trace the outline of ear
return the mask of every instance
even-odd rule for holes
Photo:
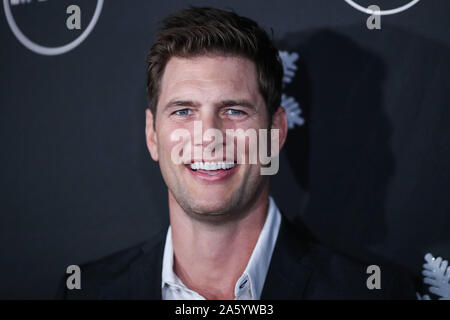
[[[154,161],[158,161],[159,160],[158,149],[158,144],[157,137],[155,129],[154,120],[153,114],[150,109],[146,108],[146,125],[145,129],[146,139],[147,146],[151,156]]]
[[[287,121],[285,109],[284,109],[281,105],[273,115],[272,118],[272,129],[278,129],[279,131],[279,145],[280,151],[283,146],[286,140],[288,127],[287,129]]]

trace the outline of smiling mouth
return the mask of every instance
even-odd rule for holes
[[[223,180],[232,174],[236,168],[237,164],[233,162],[220,161],[212,162],[207,162],[196,161],[185,165],[194,176],[202,180],[211,182]]]
[[[194,162],[189,165],[191,170],[194,171],[201,171],[206,173],[210,175],[215,175],[219,173],[223,170],[230,170],[235,167],[236,164],[232,162]]]

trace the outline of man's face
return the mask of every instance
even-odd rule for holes
[[[255,129],[258,135],[258,129],[268,129],[268,115],[264,101],[258,89],[256,68],[253,62],[245,58],[215,55],[190,58],[172,57],[167,64],[160,85],[160,94],[157,107],[155,127],[153,130],[153,114],[147,109],[147,119],[146,130],[148,146],[153,159],[159,161],[161,172],[169,190],[169,195],[173,197],[186,213],[198,217],[213,216],[222,216],[240,212],[252,203],[268,184],[268,177],[260,174],[260,164],[248,164],[248,138],[245,151],[247,162],[242,164],[234,163],[232,168],[214,167],[215,171],[202,167],[198,168],[198,162],[226,162],[226,150],[230,145],[224,146],[223,155],[219,152],[212,153],[212,158],[206,159],[203,153],[194,154],[193,149],[195,144],[205,147],[209,145],[222,145],[226,143],[225,129]],[[176,129],[183,129],[190,133],[190,138],[185,140],[182,153],[191,148],[191,155],[184,163],[178,164],[173,161],[172,152],[175,146],[180,145],[180,141],[174,141],[173,134]],[[207,129],[214,128],[223,132],[223,144],[213,139],[206,141],[197,135],[196,143],[194,133],[194,122],[202,124],[202,135]],[[192,167],[190,163],[196,163],[197,167]],[[233,159],[235,163],[239,154]]]

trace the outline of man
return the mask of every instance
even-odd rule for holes
[[[277,50],[268,36],[254,21],[220,9],[191,7],[166,18],[149,55],[147,84],[150,108],[146,110],[146,140],[151,157],[158,162],[168,191],[170,226],[144,244],[123,251],[81,267],[82,275],[81,290],[62,290],[63,296],[70,299],[243,299],[414,298],[408,283],[388,268],[382,268],[381,289],[368,290],[366,266],[331,251],[316,243],[310,241],[300,229],[295,229],[281,214],[269,193],[269,176],[261,173],[270,164],[259,159],[250,164],[255,155],[255,146],[274,151],[271,159],[276,162],[276,155],[286,139],[287,127],[285,111],[281,106],[282,67]],[[237,134],[230,139],[217,139],[217,133],[227,136],[230,131],[248,133],[248,135]],[[214,140],[203,133],[210,129],[216,134]],[[278,133],[267,141],[268,130]],[[243,142],[244,148],[236,147]],[[185,134],[180,140],[180,132]]]

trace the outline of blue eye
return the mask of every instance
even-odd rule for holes
[[[240,115],[244,114],[244,112],[240,110],[234,109],[228,109],[227,111],[226,109],[226,114],[231,115]]]
[[[181,116],[185,116],[189,115],[191,110],[189,109],[181,109],[183,110],[178,110],[174,113],[177,115]]]

